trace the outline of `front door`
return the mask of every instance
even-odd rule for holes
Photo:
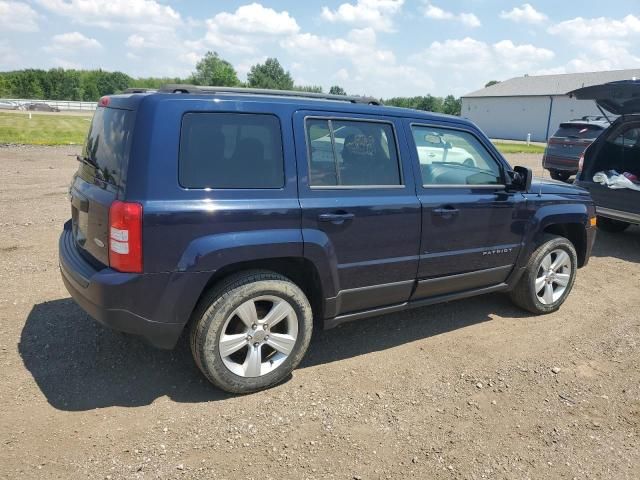
[[[508,166],[491,147],[487,146],[476,132],[455,127],[445,128],[441,125],[428,125],[406,122],[405,126],[413,142],[412,153],[418,179],[418,196],[422,206],[422,235],[418,275],[419,281],[413,298],[426,298],[496,285],[506,280],[514,265],[521,247],[526,221],[525,200],[521,193],[507,191],[504,184],[505,171]],[[437,148],[443,150],[442,154],[432,155]]]
[[[318,263],[330,264],[334,290],[325,294],[328,299],[325,313],[327,317],[401,303],[408,300],[415,284],[420,240],[420,203],[415,192],[412,170],[406,143],[398,141],[397,131],[403,127],[397,119],[365,116],[303,111],[294,115],[300,199],[305,255]]]

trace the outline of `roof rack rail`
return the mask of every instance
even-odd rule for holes
[[[148,92],[157,91],[157,89],[149,88],[145,88],[139,87],[141,88],[135,87],[124,89],[122,93],[126,94],[131,93],[144,93]]]
[[[381,101],[372,97],[354,96],[339,95],[309,92],[286,90],[258,89],[254,88],[216,86],[201,86],[186,84],[167,84],[160,87],[157,91],[163,93],[202,94],[246,94],[276,96],[297,97],[347,102],[361,104],[378,105],[382,105]]]

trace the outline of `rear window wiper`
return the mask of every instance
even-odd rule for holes
[[[93,167],[97,167],[97,164],[88,157],[80,155],[76,155],[76,158],[79,162],[84,163],[88,165]]]

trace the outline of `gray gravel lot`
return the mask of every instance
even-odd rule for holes
[[[536,318],[512,306],[507,297],[495,294],[352,323],[327,332],[316,332],[308,356],[289,381],[270,390],[247,396],[229,396],[206,384],[194,365],[184,339],[174,352],[157,351],[135,338],[109,331],[94,323],[71,301],[60,280],[57,262],[57,238],[70,209],[65,194],[76,163],[77,147],[0,147],[0,259],[0,364],[3,374],[0,390],[0,478],[120,478],[375,479],[398,478],[443,479],[640,479],[640,227],[615,236],[600,231],[590,265],[579,271],[576,286],[560,312]],[[511,162],[539,168],[539,155],[513,155]]]

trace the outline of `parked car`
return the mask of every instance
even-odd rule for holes
[[[60,109],[57,107],[51,106],[45,103],[41,102],[35,102],[33,103],[28,103],[25,105],[25,109],[29,111],[33,111],[54,112],[60,112]]]
[[[611,123],[604,117],[597,117],[587,116],[582,118],[561,123],[553,136],[549,138],[542,160],[543,168],[549,171],[551,178],[565,182],[578,172],[579,159],[587,148]]]
[[[598,219],[598,227],[607,231],[622,232],[632,224],[640,224],[640,147],[640,80],[628,80],[603,84],[575,90],[569,94],[581,100],[594,100],[601,108],[619,116],[598,138],[585,152],[581,161],[581,171],[577,177],[576,183],[590,192],[596,204]]]
[[[588,262],[595,233],[595,207],[585,189],[532,179],[530,169],[510,166],[476,125],[462,118],[382,106],[368,99],[307,93],[190,86],[168,86],[156,92],[134,93],[104,97],[97,108],[70,188],[71,218],[64,226],[58,247],[63,282],[75,301],[96,320],[115,329],[140,335],[158,347],[172,348],[186,327],[196,364],[211,382],[229,392],[252,392],[284,381],[305,355],[314,325],[330,328],[348,321],[491,292],[509,292],[516,305],[539,315],[559,309],[572,288],[577,270]],[[421,163],[417,139],[436,135],[469,152],[475,165],[455,162]]]
[[[19,110],[21,105],[17,102],[13,101],[8,101],[2,100],[4,101],[0,101],[0,109],[9,110]]]

